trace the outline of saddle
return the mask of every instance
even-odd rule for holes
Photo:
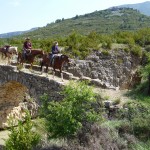
[[[59,57],[59,60],[62,54],[53,54],[53,57],[52,54],[49,55],[51,55],[50,58],[50,64],[53,66],[56,59],[57,58]]]
[[[26,54],[27,56],[31,55],[31,49],[26,49]]]

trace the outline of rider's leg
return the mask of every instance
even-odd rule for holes
[[[53,55],[54,54],[50,54],[50,65],[52,65]]]
[[[10,46],[6,46],[6,51],[7,53]]]
[[[26,60],[26,54],[23,50],[22,54],[23,60]]]

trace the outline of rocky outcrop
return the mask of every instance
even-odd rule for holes
[[[77,60],[73,63],[77,65],[73,67],[71,67],[68,71],[71,73],[76,76],[84,79],[88,77],[90,78],[90,82],[91,82],[96,85],[105,88],[121,89],[125,89],[129,88],[138,82],[139,82],[140,78],[137,73],[137,67],[141,64],[142,58],[137,56],[130,53],[125,52],[125,51],[121,49],[117,51],[113,50],[109,51],[106,54],[100,51],[92,51],[94,52],[85,59],[87,60]]]
[[[14,82],[9,82],[1,86],[0,87],[0,129],[4,128],[9,127],[8,120],[12,119],[13,117],[14,125],[17,125],[18,121],[19,120],[23,120],[26,114],[26,111],[29,111],[32,118],[36,117],[37,115],[38,109],[38,105],[29,95],[28,89],[24,86],[17,82],[16,82],[12,81]]]

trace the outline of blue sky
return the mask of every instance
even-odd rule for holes
[[[18,31],[23,31],[28,30],[34,27],[41,27],[45,26],[49,23],[56,21],[54,20],[65,18],[63,19],[71,18],[77,15],[82,15],[84,14],[93,12],[97,10],[101,10],[106,9],[110,7],[125,4],[131,4],[143,2],[147,1],[145,0],[0,0],[0,34],[3,33]]]

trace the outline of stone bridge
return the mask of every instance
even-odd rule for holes
[[[11,81],[16,81],[27,87],[29,91],[30,96],[34,98],[40,103],[40,96],[44,94],[44,93],[48,94],[51,98],[53,100],[57,100],[61,98],[62,97],[59,93],[64,85],[70,80],[66,80],[63,82],[62,83],[61,78],[55,77],[53,80],[52,75],[46,75],[45,73],[41,74],[41,73],[37,71],[33,73],[28,69],[23,69],[19,70],[18,71],[17,66],[13,66],[9,65],[10,66],[4,65],[0,65],[0,85],[4,84]],[[68,77],[69,79],[69,76]]]

